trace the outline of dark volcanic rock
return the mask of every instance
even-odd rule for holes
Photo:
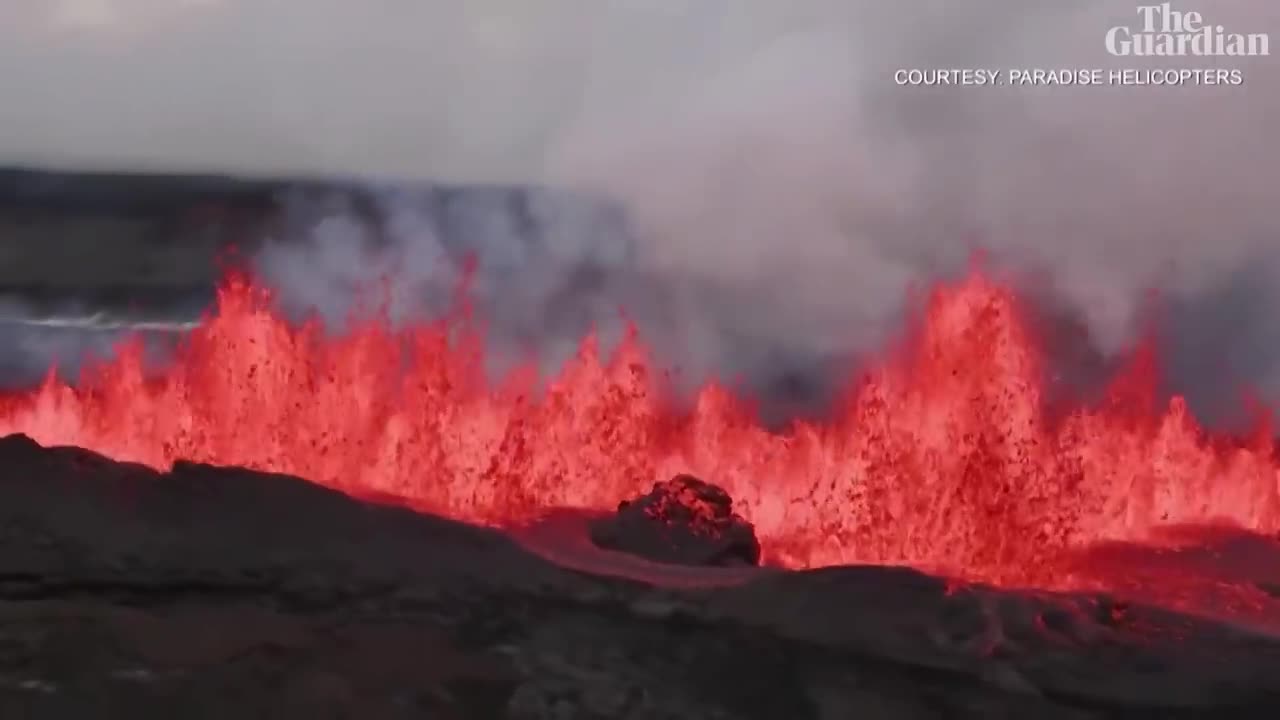
[[[599,547],[626,552],[660,562],[684,565],[717,566],[759,564],[761,550],[752,525],[732,511],[732,498],[721,488],[689,475],[679,475],[668,481],[655,484],[649,493],[634,500],[620,503],[616,514],[593,523],[591,530],[592,539]]]
[[[595,268],[611,255],[626,257],[631,250],[619,207],[602,197],[538,186],[415,182],[382,182],[336,178],[245,178],[191,175],[59,172],[0,167],[0,294],[43,308],[82,304],[118,312],[165,311],[175,304],[201,309],[212,299],[214,287],[228,265],[250,257],[268,240],[287,244],[310,241],[317,222],[338,215],[353,222],[358,235],[377,245],[403,242],[397,234],[408,213],[457,261],[472,257],[480,261],[480,271],[511,273],[541,261],[565,277]],[[566,223],[572,221],[575,241],[592,240],[591,253],[563,247]]]
[[[749,584],[710,591],[665,590],[561,570],[526,553],[497,532],[344,496],[294,477],[183,463],[164,473],[71,448],[44,448],[23,436],[0,439],[0,718],[357,718],[659,720],[819,720],[853,718],[1042,718],[1047,719],[1276,717],[1280,702],[1280,642],[1133,606],[1122,623],[1093,621],[1103,607],[1089,598],[1037,598],[979,589],[952,592],[946,582],[908,570],[864,567],[769,575]],[[711,527],[737,528],[727,497],[713,487],[686,477],[663,485],[685,510],[702,509]]]

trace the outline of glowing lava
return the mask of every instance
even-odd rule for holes
[[[353,494],[390,493],[449,516],[493,524],[519,522],[556,505],[607,509],[680,472],[690,472],[727,488],[740,512],[754,523],[769,560],[794,567],[860,562],[910,565],[1007,585],[1059,587],[1073,583],[1066,558],[1099,540],[1149,542],[1163,525],[1225,521],[1264,535],[1280,531],[1280,489],[1268,431],[1251,447],[1203,433],[1177,398],[1164,409],[1150,406],[1154,380],[1141,354],[1114,386],[1110,402],[1053,419],[1043,412],[1040,359],[1010,291],[978,274],[934,290],[907,342],[850,391],[834,421],[772,433],[756,425],[746,406],[715,386],[702,390],[691,412],[676,413],[663,404],[660,380],[633,336],[609,359],[602,359],[591,337],[545,392],[534,388],[534,372],[522,370],[495,385],[484,378],[481,344],[461,319],[394,333],[372,322],[341,338],[327,338],[319,327],[292,328],[271,313],[269,299],[243,279],[230,279],[220,292],[218,310],[193,332],[178,359],[161,377],[144,377],[139,343],[129,344],[79,390],[49,380],[37,392],[0,399],[0,434],[23,431],[44,444],[76,444],[119,458],[165,467],[178,457],[294,474]]]

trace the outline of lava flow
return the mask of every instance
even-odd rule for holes
[[[662,382],[634,336],[605,359],[589,336],[577,356],[544,389],[529,368],[495,383],[485,378],[482,343],[463,318],[400,331],[372,321],[336,339],[315,324],[294,328],[271,312],[270,298],[241,277],[225,282],[216,311],[191,334],[173,364],[159,376],[144,373],[140,343],[131,343],[74,389],[50,378],[39,390],[0,399],[0,434],[23,432],[44,444],[72,444],[161,468],[180,458],[294,474],[352,494],[398,495],[424,509],[494,526],[520,522],[558,505],[606,509],[677,473],[690,472],[724,486],[757,531],[768,561],[792,568],[851,563],[904,564],[994,584],[1058,588],[1091,584],[1080,575],[1079,552],[1103,542],[1157,543],[1167,525],[1226,523],[1262,536],[1280,531],[1280,478],[1268,431],[1251,445],[1202,431],[1179,398],[1156,408],[1152,373],[1141,355],[1115,380],[1108,401],[1058,417],[1045,414],[1040,358],[1011,291],[977,273],[933,291],[907,341],[850,390],[833,420],[772,432],[757,425],[749,408],[720,387],[703,388],[690,410],[676,412],[663,402]]]

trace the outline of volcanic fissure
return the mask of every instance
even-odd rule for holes
[[[759,537],[765,562],[794,569],[853,563],[906,564],[970,581],[1048,589],[1092,589],[1109,584],[1106,569],[1080,562],[1078,553],[1100,542],[1159,543],[1163,527],[1223,522],[1260,535],[1280,531],[1280,488],[1269,428],[1260,428],[1250,443],[1200,428],[1179,398],[1158,408],[1149,353],[1135,352],[1127,371],[1114,378],[1105,402],[1051,417],[1044,411],[1041,359],[1014,292],[978,271],[959,281],[935,287],[899,351],[888,353],[848,391],[831,419],[770,431],[757,424],[748,404],[719,386],[704,387],[689,410],[675,411],[663,400],[662,378],[634,333],[606,358],[589,336],[574,359],[543,388],[531,364],[494,383],[485,376],[483,342],[465,314],[399,331],[371,320],[336,338],[316,324],[293,327],[273,311],[270,295],[240,275],[223,282],[216,309],[189,335],[172,365],[158,375],[145,372],[141,342],[130,342],[73,388],[51,377],[36,390],[0,398],[0,434],[25,433],[43,444],[79,445],[115,458],[164,468],[181,459],[293,474],[357,496],[397,496],[416,508],[488,525],[513,526],[561,505],[609,511],[660,482],[687,472],[723,487]]]

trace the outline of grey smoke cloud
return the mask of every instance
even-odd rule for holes
[[[51,372],[61,381],[75,383],[87,372],[113,357],[122,343],[141,341],[144,366],[151,369],[163,368],[172,358],[172,353],[182,333],[189,329],[190,322],[155,322],[139,323],[106,317],[100,313],[88,312],[69,303],[53,310],[36,308],[13,298],[1,298],[0,304],[0,391],[34,387],[45,380]]]
[[[612,197],[628,212],[626,232],[557,226],[584,254],[593,244],[629,242],[635,251],[602,262],[626,263],[630,277],[661,278],[659,294],[610,276],[576,324],[606,317],[619,297],[641,306],[661,349],[696,372],[773,365],[778,353],[822,357],[872,349],[897,327],[902,300],[910,285],[960,268],[978,244],[1003,263],[1040,270],[1062,302],[1077,308],[1105,352],[1124,346],[1152,288],[1168,297],[1163,325],[1175,380],[1211,411],[1243,381],[1280,394],[1276,321],[1256,309],[1274,304],[1280,223],[1274,210],[1280,151],[1267,130],[1280,108],[1280,69],[1274,59],[1110,58],[1102,45],[1108,27],[1138,20],[1131,0],[891,3],[886,0],[612,0],[378,2],[209,0],[190,5],[101,0],[97,18],[75,20],[67,4],[18,0],[0,12],[0,156],[79,164],[95,162],[256,172],[285,170],[550,184]],[[340,213],[326,221],[307,250],[276,248],[260,261],[300,304],[343,306],[356,262],[362,276],[395,266],[412,286],[440,282],[437,210],[390,204],[399,229],[391,250],[362,257],[345,240],[366,232]],[[894,69],[975,68],[1112,68],[1231,67],[1244,72],[1240,87],[925,88],[894,85]],[[548,329],[551,300],[574,282],[551,263],[488,288],[494,307],[510,309],[515,335]],[[1280,33],[1280,6],[1263,0],[1176,3],[1234,31]],[[460,242],[490,251],[519,244],[518,231],[479,222],[495,215],[480,207]]]

